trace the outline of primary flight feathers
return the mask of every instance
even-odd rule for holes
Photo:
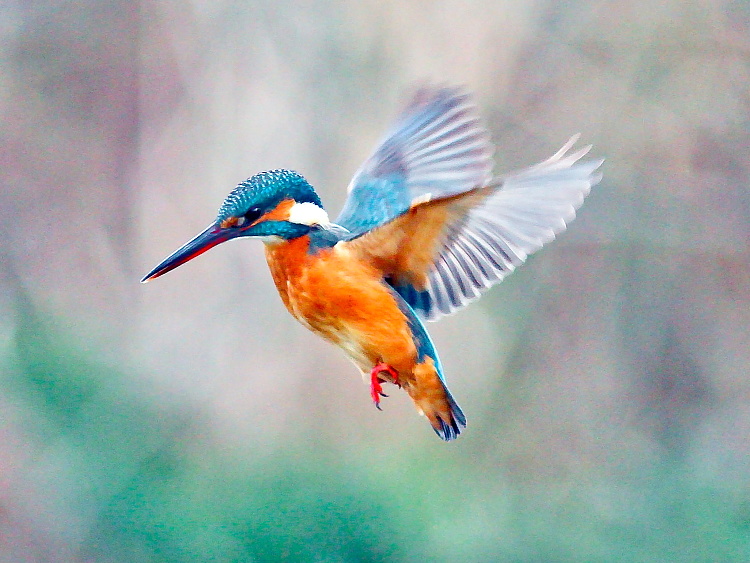
[[[603,160],[579,161],[590,150],[590,146],[570,152],[579,135],[574,136],[553,156],[541,163],[498,179],[491,179],[493,149],[489,137],[466,94],[455,88],[422,88],[415,96],[370,158],[360,167],[349,186],[350,193],[343,210],[335,222],[349,230],[356,239],[347,243],[385,272],[391,284],[420,315],[431,321],[451,313],[479,297],[480,292],[499,282],[533,253],[565,229],[591,188],[602,176],[596,172]]]

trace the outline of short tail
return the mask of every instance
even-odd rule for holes
[[[466,426],[466,419],[462,411],[439,376],[435,362],[430,356],[424,356],[423,361],[415,366],[414,373],[415,382],[405,387],[420,412],[425,415],[436,433],[442,440],[449,441],[455,439]]]

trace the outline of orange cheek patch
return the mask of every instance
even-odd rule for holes
[[[283,221],[288,220],[290,211],[295,202],[291,199],[284,199],[274,209],[265,214],[257,221],[253,224],[263,221]]]
[[[220,227],[224,229],[233,227],[237,225],[239,219],[236,217],[231,216],[221,222]]]

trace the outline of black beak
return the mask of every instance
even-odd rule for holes
[[[150,280],[158,277],[172,270],[205,252],[211,248],[229,239],[234,238],[229,230],[223,229],[214,223],[165,259],[142,279],[140,283],[144,283]]]

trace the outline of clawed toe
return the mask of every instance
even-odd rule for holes
[[[383,410],[380,406],[380,398],[389,396],[383,392],[382,385],[380,385],[386,381],[379,377],[381,373],[388,373],[393,380],[394,384],[401,386],[398,380],[398,373],[389,365],[381,362],[374,367],[371,372],[371,380],[370,391],[373,402],[378,410]]]

